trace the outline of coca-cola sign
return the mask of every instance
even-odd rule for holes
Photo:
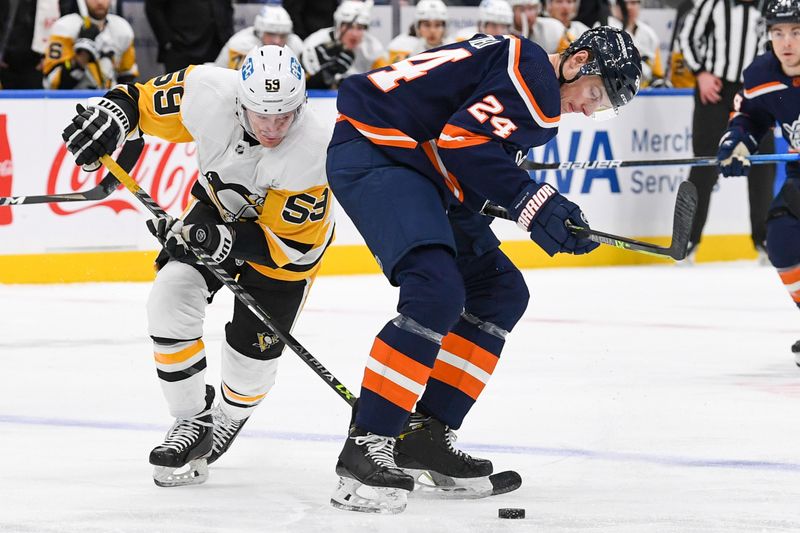
[[[169,212],[178,214],[188,205],[191,187],[197,179],[196,146],[192,143],[175,144],[157,139],[148,139],[136,165],[130,172],[132,178],[153,197],[156,202]],[[75,164],[73,158],[68,153],[63,143],[56,152],[51,165],[47,183],[47,194],[70,193],[89,189],[97,185],[105,174],[105,169],[90,173],[85,172]],[[63,216],[71,215],[93,209],[107,208],[118,214],[128,210],[146,212],[145,208],[127,192],[121,193],[117,192],[105,200],[87,204],[73,203],[57,203],[49,204],[51,210],[58,215]]]

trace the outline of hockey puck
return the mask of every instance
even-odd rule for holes
[[[505,519],[525,519],[525,509],[521,508],[499,508],[498,511],[498,517]]]

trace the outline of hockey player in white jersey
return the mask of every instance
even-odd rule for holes
[[[618,3],[612,6],[612,13],[615,17],[610,17],[608,21],[609,26],[623,29],[631,35],[635,44],[642,56],[642,68],[643,74],[642,87],[647,87],[656,80],[664,78],[665,72],[660,51],[660,39],[653,28],[640,20],[641,0],[624,0],[628,16],[627,27],[623,28],[622,17],[622,11]]]
[[[307,84],[310,89],[335,89],[343,78],[353,74],[363,73],[386,65],[385,49],[379,40],[368,31],[371,18],[372,0],[365,2],[350,0],[343,0],[334,13],[334,27],[319,29],[307,37],[303,44],[301,59],[308,76]]]
[[[245,28],[234,34],[223,47],[214,63],[218,66],[234,69],[239,69],[247,53],[254,48],[265,45],[288,46],[298,58],[302,51],[303,41],[296,34],[292,33],[293,23],[287,11],[281,5],[265,5],[255,17],[253,25]]]
[[[447,8],[442,0],[420,0],[415,9],[414,22],[409,32],[397,36],[388,44],[388,63],[391,64],[436,47],[449,44],[450,40],[446,38],[448,15]]]
[[[207,465],[224,453],[251,414],[273,386],[283,344],[237,300],[231,321],[226,324],[222,353],[220,402],[214,407],[215,388],[205,384],[206,357],[202,338],[205,307],[222,284],[188,253],[186,244],[202,248],[260,303],[285,330],[291,330],[318,269],[322,255],[333,238],[334,224],[325,170],[325,156],[329,131],[306,106],[305,77],[300,63],[288,47],[264,46],[249,52],[240,71],[210,66],[191,66],[141,84],[117,86],[102,98],[91,99],[87,108],[75,116],[62,135],[79,165],[95,165],[100,156],[110,153],[128,137],[146,133],[173,142],[196,142],[200,174],[182,219],[165,218],[148,221],[148,227],[165,245],[156,262],[158,271],[147,305],[149,334],[152,338],[156,370],[174,423],[163,442],[150,453],[156,485],[169,486],[202,483],[208,477]]]
[[[547,3],[547,9],[549,16],[562,24],[562,35],[559,43],[556,49],[556,53],[561,53],[565,51],[573,41],[589,29],[586,25],[579,21],[574,20],[577,14],[578,4],[578,0],[549,0]]]
[[[133,81],[139,76],[136,61],[134,43],[134,33],[130,24],[124,18],[109,13],[110,0],[85,0],[89,16],[85,18],[76,13],[65,15],[54,23],[50,32],[43,65],[44,89],[108,89],[118,82],[123,83]]]
[[[541,9],[541,0],[509,0],[509,4],[512,6],[514,18],[514,27],[512,33],[527,38],[540,45],[548,54],[557,53],[564,31],[563,25],[557,20],[547,17],[540,17]]]
[[[468,39],[477,33],[481,33],[489,35],[502,35],[510,33],[513,22],[513,12],[510,6],[506,0],[482,0],[478,8],[478,21],[477,26],[463,28],[455,35],[455,41],[463,41]]]

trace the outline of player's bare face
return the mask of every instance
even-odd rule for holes
[[[574,82],[561,85],[561,114],[574,113],[580,113],[588,117],[604,111],[610,110],[612,106],[604,85],[602,80],[599,76],[591,75],[587,75],[580,78]]]
[[[640,11],[641,4],[641,0],[626,0],[625,2],[626,8],[628,12],[629,25],[634,25],[638,19]]]
[[[344,48],[351,51],[356,49],[360,45],[364,38],[367,27],[360,24],[343,24],[341,27],[340,39]]]
[[[569,26],[576,13],[576,9],[577,5],[575,0],[551,0],[548,9],[550,16],[562,22],[565,26]]]
[[[445,31],[445,21],[423,20],[419,22],[418,31],[420,37],[425,40],[428,46],[431,47],[441,45]]]
[[[110,6],[110,0],[86,0],[86,4],[89,15],[93,18],[97,20],[101,20],[105,19],[108,14]]]
[[[288,34],[281,34],[265,32],[262,35],[261,40],[263,45],[274,45],[283,47],[287,42],[288,38]]]
[[[488,35],[502,35],[510,33],[510,25],[491,22],[483,23],[482,28],[480,28],[480,31]]]
[[[769,34],[774,52],[784,69],[788,75],[796,75],[800,74],[800,24],[792,23],[774,24],[770,29]]]
[[[294,120],[295,115],[295,111],[279,114],[261,114],[248,109],[246,112],[250,126],[257,139],[262,146],[272,148],[278,146],[287,134],[288,131]]]
[[[522,30],[522,25],[523,17],[527,19],[528,28],[532,27],[535,23],[539,13],[540,7],[538,4],[530,4],[526,5],[514,6],[514,24],[516,29]]]

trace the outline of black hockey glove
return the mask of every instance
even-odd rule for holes
[[[332,79],[335,75],[345,73],[353,64],[355,57],[353,52],[344,48],[342,44],[336,41],[319,45],[314,49],[320,65],[320,71],[324,72]]]
[[[184,225],[182,220],[169,217],[163,217],[146,221],[148,230],[161,242],[169,255],[176,260],[192,262],[194,256],[188,247],[199,248],[207,252],[215,263],[221,263],[227,258],[232,248],[234,236],[230,229],[224,225],[198,224],[188,224]]]
[[[550,184],[531,183],[514,200],[509,210],[512,220],[516,221],[518,226],[530,232],[531,239],[552,257],[557,253],[583,254],[591,252],[600,245],[585,238],[578,237],[566,228],[566,224],[568,220],[577,225],[588,228],[588,222],[578,206],[557,192]]]
[[[105,98],[93,98],[86,109],[79,103],[76,108],[78,113],[62,133],[62,137],[68,149],[75,157],[76,164],[83,166],[86,171],[96,171],[101,165],[99,160],[101,156],[111,154],[124,140],[130,130],[129,120],[124,112],[117,104]]]

